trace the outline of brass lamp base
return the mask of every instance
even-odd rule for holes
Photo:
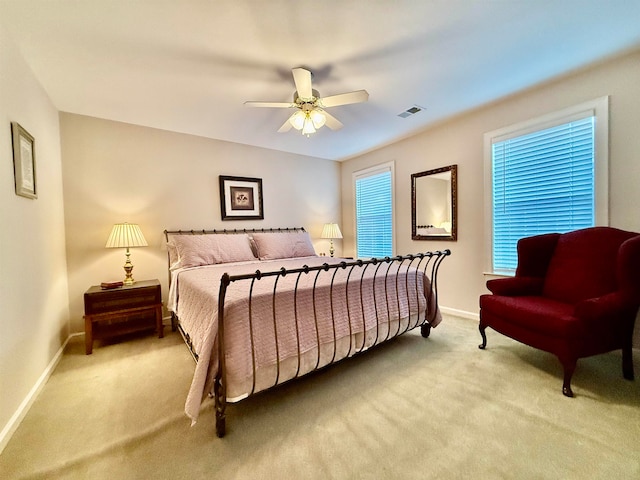
[[[130,260],[130,254],[129,249],[127,246],[126,253],[126,261],[124,267],[123,267],[125,271],[125,278],[123,282],[124,285],[127,286],[133,285],[135,282],[134,278],[132,276],[133,265]]]

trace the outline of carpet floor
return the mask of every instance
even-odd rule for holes
[[[195,364],[178,334],[169,332],[162,340],[151,335],[130,337],[121,342],[97,344],[92,355],[84,355],[83,337],[71,338],[62,359],[0,457],[0,479],[12,479],[344,479],[640,479],[640,383],[622,379],[620,352],[580,360],[572,384],[576,398],[570,399],[561,395],[562,367],[552,355],[532,349],[489,330],[487,351],[478,350],[477,322],[448,316],[425,340],[416,330],[356,357],[228,407],[226,438],[216,438],[212,401],[205,402],[200,419],[193,428],[182,411]],[[640,373],[640,352],[636,351],[635,371]]]

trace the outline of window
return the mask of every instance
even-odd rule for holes
[[[354,173],[355,209],[357,257],[362,258],[393,256],[393,162]]]
[[[607,222],[607,167],[607,149],[599,144],[603,138],[606,145],[607,127],[607,99],[603,98],[562,112],[485,135],[486,162],[490,171],[490,204],[487,209],[490,220],[489,229],[491,236],[491,272],[514,271],[517,265],[516,243],[520,238],[551,232],[562,233]]]

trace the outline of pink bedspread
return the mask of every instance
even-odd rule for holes
[[[263,278],[254,282],[242,280],[231,283],[227,289],[224,314],[227,399],[233,401],[364,350],[422,322],[427,305],[425,293],[429,291],[428,278],[405,263],[399,270],[397,264],[386,264],[357,267],[349,274],[350,268],[308,273]],[[222,274],[236,275],[285,268],[290,269],[327,263],[338,263],[343,260],[324,257],[305,257],[296,259],[250,262],[199,267],[174,272],[174,284],[171,295],[177,294],[177,302],[170,301],[170,308],[176,312],[183,328],[188,334],[199,357],[185,408],[186,414],[195,422],[199,413],[201,402],[211,390],[218,365],[218,294]],[[442,320],[438,311],[430,325],[435,326]],[[274,304],[274,287],[276,283],[277,296]],[[252,287],[251,302],[249,306],[249,291]]]

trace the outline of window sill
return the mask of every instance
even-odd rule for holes
[[[486,280],[488,280],[500,278],[505,278],[512,277],[516,276],[514,271],[497,271],[495,272],[483,272],[483,274]]]

